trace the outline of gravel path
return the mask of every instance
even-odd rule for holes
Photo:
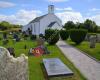
[[[100,63],[97,62],[86,55],[73,47],[69,45],[63,41],[58,41],[57,45],[58,47],[68,59],[72,62],[73,62],[73,64],[77,67],[75,68],[79,69],[80,72],[89,80],[100,80]]]

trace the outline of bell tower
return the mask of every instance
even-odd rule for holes
[[[54,5],[49,5],[48,8],[48,13],[50,14],[54,14]]]

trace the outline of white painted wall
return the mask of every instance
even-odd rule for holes
[[[55,23],[51,28],[52,29],[56,29],[60,30],[62,28],[59,24]]]
[[[61,28],[62,27],[62,23],[60,19],[53,14],[48,14],[48,15],[41,19],[40,22],[40,33],[45,34],[45,29],[47,29],[47,26],[52,22],[57,21],[55,22],[59,23],[60,26],[57,27]]]
[[[39,22],[31,23],[23,27],[22,29],[22,31],[26,31],[29,28],[31,29],[32,28],[32,34],[39,35],[40,33],[45,34],[45,29],[47,29],[48,25],[52,22],[56,21],[58,24],[53,25],[53,27],[55,29],[57,28],[57,29],[61,29],[62,28],[62,21],[56,15],[53,14],[50,14],[50,13],[41,19]],[[58,25],[59,24],[59,25]]]
[[[36,23],[31,23],[32,25],[32,34],[39,35],[40,30],[39,27],[39,22],[34,22]]]

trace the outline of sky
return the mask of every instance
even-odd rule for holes
[[[98,26],[99,24],[100,26],[100,0],[0,0],[0,22],[3,21],[7,21],[14,24],[18,24],[25,25],[27,24],[32,20],[37,17],[48,13],[48,5],[54,5],[55,7],[55,15],[56,15],[61,19],[63,24],[67,22],[68,21],[79,22],[83,22],[87,19],[90,19],[96,22]]]

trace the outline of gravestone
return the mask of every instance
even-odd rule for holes
[[[41,37],[37,39],[37,46],[39,46],[44,45],[44,41],[45,42],[43,38],[41,38]]]
[[[10,54],[11,55],[15,57],[14,48],[10,47],[8,48],[7,48]]]
[[[10,54],[7,49],[3,48],[4,47],[0,47],[0,80],[28,80],[28,57],[24,56],[26,55],[22,55],[19,57],[15,58],[12,56]]]
[[[50,58],[48,59],[43,59],[43,63],[46,70],[48,76],[50,77],[63,76],[73,75],[73,73],[62,61],[58,58]]]
[[[20,39],[16,33],[14,33],[13,37],[16,41],[17,42],[21,41],[20,40]]]
[[[97,34],[97,42],[100,43],[100,34]]]
[[[8,39],[3,39],[3,45],[7,45],[9,41]]]
[[[3,33],[3,39],[7,39],[7,33]]]
[[[95,36],[91,36],[90,39],[90,48],[95,48],[96,42],[96,37]]]

